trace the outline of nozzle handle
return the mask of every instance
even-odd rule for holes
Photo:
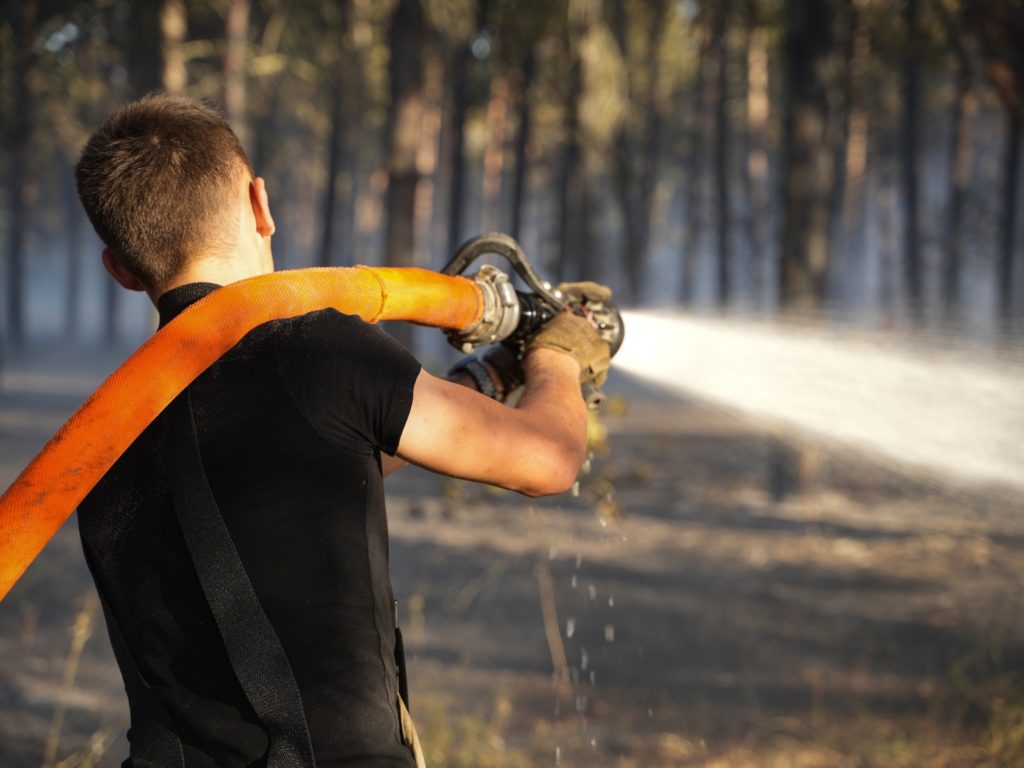
[[[500,256],[506,260],[529,288],[541,297],[555,310],[559,310],[565,305],[565,301],[553,292],[550,283],[542,280],[531,265],[520,245],[511,237],[502,233],[494,232],[480,235],[467,241],[461,246],[453,257],[441,270],[441,274],[460,275],[475,261],[482,256],[489,254]]]

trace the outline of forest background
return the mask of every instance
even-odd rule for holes
[[[578,495],[540,503],[406,471],[389,483],[393,581],[405,608],[415,701],[432,765],[791,766],[810,768],[1017,766],[1024,762],[1024,531],[1022,496],[1024,273],[1021,252],[1021,141],[1024,130],[1024,3],[1020,0],[335,0],[14,0],[0,5],[0,487],[5,487],[99,379],[155,328],[146,297],[121,291],[101,270],[98,242],[75,195],[72,169],[87,135],[118,105],[156,89],[203,99],[223,109],[267,185],[278,228],[273,247],[279,268],[357,264],[441,267],[468,236],[497,229],[514,235],[545,278],[606,281],[628,313],[627,342],[609,381],[610,405],[592,431],[596,460]],[[0,764],[18,766],[116,765],[126,752],[124,695],[103,632],[73,526],[66,526],[0,609]],[[453,354],[436,330],[390,329],[439,370]],[[750,418],[757,397],[768,415],[811,414],[817,423]],[[620,373],[660,373],[672,396]],[[855,427],[879,439],[851,448],[839,433]],[[700,398],[732,391],[712,408]]]
[[[35,335],[88,333],[106,339],[149,332],[143,314],[97,275],[96,242],[75,198],[71,170],[87,134],[117,105],[156,88],[202,98],[222,107],[269,186],[280,226],[274,249],[282,267],[362,263],[439,267],[470,234],[497,229],[513,234],[546,275],[609,281],[624,304],[652,303],[761,314],[780,310],[825,312],[885,326],[907,322],[988,339],[1008,332],[1021,316],[1020,149],[1024,112],[1024,13],[1020,2],[820,0],[626,1],[403,0],[152,2],[18,0],[0,10],[0,69],[4,338],[14,346]]]

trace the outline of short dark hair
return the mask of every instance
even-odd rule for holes
[[[148,288],[159,285],[179,271],[193,255],[202,250],[230,244],[235,230],[225,220],[243,169],[251,172],[249,161],[236,135],[223,117],[211,107],[191,99],[154,92],[117,110],[90,137],[75,168],[78,195],[98,235],[118,256],[123,266]]]

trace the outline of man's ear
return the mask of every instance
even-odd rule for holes
[[[123,267],[114,251],[110,247],[105,247],[102,252],[101,256],[104,267],[109,274],[124,288],[135,291],[146,291],[145,286],[135,277]]]
[[[263,237],[270,237],[275,233],[276,229],[269,205],[269,201],[263,178],[257,176],[249,185],[250,202],[256,223],[257,232]]]

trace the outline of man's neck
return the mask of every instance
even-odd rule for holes
[[[211,283],[226,285],[273,271],[273,263],[268,259],[264,259],[255,253],[246,258],[239,258],[235,256],[210,256],[192,260],[167,281],[147,292],[155,306],[161,295],[177,287],[192,283]]]

